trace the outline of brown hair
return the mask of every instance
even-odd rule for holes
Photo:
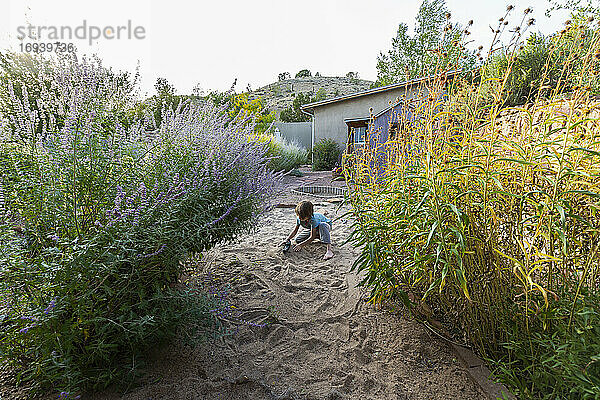
[[[309,201],[302,201],[297,204],[295,211],[296,213],[300,219],[305,219],[309,218],[313,216],[313,204]]]

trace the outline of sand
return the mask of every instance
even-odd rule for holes
[[[197,348],[170,346],[158,355],[144,386],[120,398],[131,400],[152,399],[440,399],[482,399],[486,398],[473,383],[448,346],[421,325],[387,309],[378,310],[364,301],[366,296],[355,286],[359,278],[349,270],[359,251],[348,244],[342,245],[350,232],[350,222],[342,216],[348,209],[321,199],[306,197],[315,203],[315,210],[334,219],[332,235],[334,258],[325,262],[321,259],[327,247],[321,243],[314,243],[299,252],[283,253],[278,245],[294,227],[295,217],[293,208],[275,208],[266,215],[256,233],[241,237],[234,243],[220,245],[205,254],[198,266],[198,277],[210,275],[212,283],[229,284],[230,300],[237,308],[237,316],[246,321],[268,324],[264,327],[256,327],[245,324],[231,324],[238,332],[220,342],[207,343]],[[302,198],[291,194],[289,190],[302,184],[331,185],[326,173],[308,173],[302,179],[286,177],[286,191],[277,201],[284,204],[293,204]]]
[[[326,246],[316,242],[299,252],[282,253],[279,244],[295,225],[294,209],[290,208],[273,208],[262,220],[255,233],[241,237],[234,243],[222,244],[204,254],[196,269],[196,276],[202,281],[230,287],[229,300],[236,308],[236,315],[241,319],[229,325],[233,334],[216,341],[209,341],[195,348],[174,344],[157,353],[142,386],[125,395],[108,392],[87,397],[100,400],[118,398],[130,400],[165,399],[426,399],[485,399],[484,395],[475,385],[447,345],[422,326],[385,307],[379,311],[365,301],[365,294],[355,286],[359,278],[349,270],[359,251],[348,244],[342,245],[350,232],[350,222],[342,216],[349,208],[306,196],[314,202],[316,210],[334,219],[332,235],[334,259],[322,261]],[[288,190],[301,184],[330,184],[329,174],[309,173],[301,179],[286,177],[286,192],[277,200],[281,203],[292,204],[301,199]],[[262,328],[239,322],[240,320],[267,324]]]

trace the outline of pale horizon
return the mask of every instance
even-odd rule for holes
[[[38,26],[79,26],[84,22],[101,27],[125,26],[128,22],[143,29],[145,37],[141,39],[96,40],[89,46],[89,40],[77,40],[78,54],[97,54],[106,65],[118,70],[134,71],[139,64],[142,95],[153,95],[156,78],[164,77],[174,86],[179,94],[189,94],[197,84],[206,92],[213,90],[226,91],[237,77],[236,92],[244,91],[248,84],[255,89],[276,81],[279,73],[288,71],[292,78],[300,69],[309,69],[313,75],[318,72],[323,76],[345,76],[349,71],[358,72],[361,79],[375,81],[377,55],[390,49],[399,24],[406,23],[412,33],[420,2],[381,0],[368,3],[355,0],[305,0],[300,8],[297,2],[266,0],[251,2],[202,2],[190,4],[181,0],[144,2],[140,1],[106,1],[101,4],[66,0],[49,2],[40,0],[2,0],[2,7],[9,10],[0,16],[0,49],[19,51],[18,27],[30,24]],[[471,46],[488,45],[491,39],[490,25],[495,26],[509,3],[500,1],[446,0],[454,22],[464,24],[473,19]],[[510,25],[517,25],[524,9],[531,5],[536,23],[531,31],[546,34],[558,31],[569,14],[556,11],[550,19],[543,14],[549,6],[547,0],[533,0],[516,6]]]

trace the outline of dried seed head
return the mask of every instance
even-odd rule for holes
[[[445,19],[449,19],[451,18],[451,14],[450,12],[446,12],[445,17],[447,18]]]
[[[481,44],[478,48],[478,50],[482,50],[483,48],[483,47]]]
[[[594,17],[592,16],[590,17],[589,17],[587,21],[588,23],[592,23],[594,21]]]
[[[527,22],[527,25],[530,26],[534,24],[535,23],[535,19],[534,18],[530,18]]]
[[[566,20],[565,23],[566,26],[569,26],[571,24],[571,20]]]
[[[473,20],[469,20],[468,24],[466,25],[468,26],[472,26],[474,22]]]
[[[508,25],[508,21],[504,21],[503,25],[506,25],[504,26]]]
[[[514,8],[514,6],[512,5],[508,5],[506,10],[509,12],[513,10]]]
[[[504,20],[504,19],[502,16],[499,20],[499,22],[503,22]]]
[[[526,14],[526,15],[532,12],[533,11],[531,7],[529,7],[524,10],[524,14]]]

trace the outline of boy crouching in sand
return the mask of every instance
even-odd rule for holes
[[[331,259],[334,255],[331,245],[330,232],[332,228],[332,221],[320,213],[314,213],[313,204],[309,201],[302,201],[296,206],[295,210],[297,217],[296,225],[294,229],[283,244],[290,241],[297,233],[301,225],[306,230],[299,235],[296,240],[296,245],[293,251],[299,251],[314,240],[318,238],[327,245],[327,250],[323,258],[325,260]]]

